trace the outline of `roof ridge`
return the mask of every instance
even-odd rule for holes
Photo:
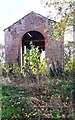
[[[38,16],[46,19],[48,18],[40,14],[33,11],[32,11],[30,12],[23,17],[12,24],[8,27],[4,29],[4,31],[9,28],[13,25],[17,23],[18,22],[23,19],[30,14],[40,15]],[[50,19],[49,18],[49,20],[50,20]],[[52,21],[53,21],[53,20],[52,19]]]

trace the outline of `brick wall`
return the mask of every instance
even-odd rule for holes
[[[15,63],[17,62],[18,52],[19,48],[21,51],[22,43],[22,39],[23,35],[29,31],[37,31],[39,32],[44,36],[45,40],[45,51],[46,57],[48,57],[49,58],[48,63],[51,63],[51,60],[59,60],[60,62],[63,61],[63,40],[60,41],[52,40],[50,36],[48,31],[46,32],[45,33],[45,29],[47,26],[47,19],[44,17],[34,12],[32,12],[28,14],[24,17],[15,23],[4,30],[5,34],[5,61],[7,64],[12,63],[10,64]],[[49,20],[48,22],[48,26],[50,29],[51,24],[51,20]],[[19,56],[21,59],[21,54],[19,51]]]

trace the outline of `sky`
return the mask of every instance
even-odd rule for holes
[[[48,11],[43,7],[45,6],[41,4],[41,2],[42,0],[0,0],[0,43],[4,44],[4,31],[3,30],[11,25],[15,22],[23,17],[30,12],[33,11],[40,14],[44,16],[47,16]],[[52,9],[52,17],[55,17],[53,16],[54,8],[52,8]],[[48,0],[43,0],[44,3]]]
[[[3,30],[15,22],[23,17],[30,12],[33,11],[42,15],[46,16],[46,12],[43,6],[40,1],[41,0],[0,0],[0,43],[4,44],[4,31]]]

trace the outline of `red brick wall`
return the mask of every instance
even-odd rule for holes
[[[40,15],[33,12],[31,12],[31,13],[27,15],[23,18],[18,21],[6,29],[5,30],[5,59],[6,63],[13,63],[17,62],[18,53],[18,49],[21,48],[22,44],[22,38],[25,33],[29,31],[33,31],[32,30],[40,32],[44,37],[45,39],[45,49],[46,57],[48,57],[49,58],[48,63],[51,63],[52,58],[54,60],[61,60],[59,61],[63,60],[63,50],[62,41],[64,40],[59,41],[61,42],[54,40],[53,41],[50,37],[49,33],[44,31],[45,27],[47,27],[46,25],[47,21],[46,18]],[[48,28],[49,26],[50,28],[51,22],[50,20]]]

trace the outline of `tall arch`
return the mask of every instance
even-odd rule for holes
[[[38,45],[40,53],[42,48],[43,51],[45,51],[45,38],[44,37],[40,32],[36,31],[32,30],[34,31],[29,31],[24,34],[22,38],[22,47],[21,60],[22,58],[21,62],[23,62],[23,58],[22,55],[27,51],[25,50],[30,49],[30,44],[29,46],[31,40],[34,46],[35,45],[36,48]]]

